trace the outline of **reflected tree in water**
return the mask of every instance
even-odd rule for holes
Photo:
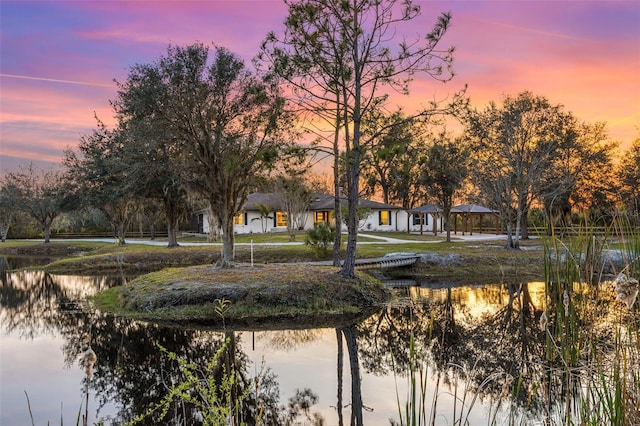
[[[355,326],[350,326],[338,329],[343,334],[349,356],[349,361],[351,376],[351,425],[359,426],[363,425],[363,406],[361,386],[361,381],[360,368],[358,354],[358,342],[356,337],[357,333]]]
[[[438,297],[414,298],[407,305],[390,307],[360,323],[357,328],[362,338],[359,351],[365,369],[381,376],[393,371],[403,376],[411,372],[410,340],[415,336],[414,358],[434,367],[437,384],[444,378],[444,383],[456,386],[461,383],[478,397],[490,401],[493,408],[506,407],[505,402],[512,401],[509,410],[517,410],[528,415],[547,417],[558,403],[565,404],[565,410],[571,409],[568,400],[574,401],[580,385],[575,369],[562,367],[570,364],[569,352],[563,353],[562,342],[577,324],[584,326],[596,319],[587,317],[586,310],[581,310],[580,316],[574,309],[575,295],[569,297],[568,307],[563,299],[547,301],[549,320],[545,330],[540,329],[539,321],[544,307],[535,305],[529,283],[507,283],[497,286],[486,286],[481,289],[447,287],[441,290]],[[548,338],[555,342],[551,346],[555,354],[548,355]],[[483,299],[487,306],[484,311],[474,304]],[[474,297],[464,302],[466,292],[474,292]],[[565,308],[571,319],[572,326],[566,323]]]
[[[426,358],[429,353],[428,340],[432,333],[432,323],[428,304],[413,303],[408,306],[399,306],[387,308],[368,318],[357,326],[359,335],[361,336],[360,356],[364,369],[378,376],[390,374],[393,370],[394,363],[399,370],[407,370],[409,363],[409,343],[412,332],[417,338],[416,350],[420,358]]]
[[[135,417],[157,407],[170,390],[186,381],[180,359],[198,368],[194,373],[203,381],[209,381],[217,387],[233,370],[237,379],[232,382],[228,394],[220,393],[219,397],[229,396],[231,400],[222,403],[232,405],[242,398],[241,411],[235,415],[249,425],[255,422],[260,415],[266,424],[277,424],[281,409],[278,405],[278,384],[270,370],[262,371],[259,377],[249,377],[248,372],[249,360],[242,350],[234,332],[219,333],[180,328],[169,328],[156,325],[139,323],[110,316],[101,316],[92,319],[92,346],[98,357],[92,385],[104,404],[116,401],[120,408],[119,417],[122,421],[130,421]],[[202,420],[197,405],[212,402],[198,399],[203,395],[194,395],[195,401],[176,399],[170,404],[169,419],[177,424],[199,424]],[[70,359],[74,359],[80,336],[67,335],[67,343],[64,349]],[[157,424],[157,416],[148,416],[135,424]],[[216,354],[222,350],[222,356],[216,359]],[[211,369],[205,368],[215,359]],[[167,352],[176,355],[168,357]]]
[[[260,377],[249,377],[247,373],[249,360],[238,344],[234,333],[217,333],[137,322],[99,313],[86,308],[84,297],[108,285],[104,278],[68,277],[51,275],[40,272],[4,274],[0,291],[2,325],[4,330],[33,338],[45,333],[59,333],[64,340],[63,351],[67,365],[85,369],[80,360],[82,353],[89,344],[97,356],[90,385],[99,403],[97,413],[108,404],[114,404],[118,411],[114,424],[126,422],[156,406],[171,386],[183,379],[179,365],[160,350],[160,346],[197,365],[206,365],[228,337],[231,342],[222,360],[226,368],[235,368],[239,373],[238,388],[232,392],[236,397],[255,385],[256,391],[247,394],[241,415],[250,425],[260,412],[265,424],[280,424],[286,408],[278,405],[279,391],[275,376],[268,370],[262,371]],[[198,413],[188,404],[175,404],[172,408],[173,421],[182,424],[200,424]],[[85,394],[84,381],[79,386],[79,394]],[[156,424],[150,418],[141,424]]]

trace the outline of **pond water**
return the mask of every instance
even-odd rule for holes
[[[5,259],[1,260],[0,424],[7,426],[31,424],[75,424],[79,415],[88,414],[88,424],[117,425],[155,406],[166,393],[169,385],[182,381],[181,368],[160,346],[204,370],[226,339],[230,339],[222,357],[230,355],[241,374],[241,382],[247,390],[247,424],[260,408],[266,424],[352,424],[353,415],[367,425],[407,424],[403,414],[412,388],[425,398],[415,404],[432,425],[449,425],[461,420],[463,424],[508,423],[509,419],[539,419],[549,415],[550,405],[532,398],[527,380],[517,381],[524,361],[531,365],[544,354],[544,335],[538,329],[537,320],[544,295],[543,283],[527,283],[482,285],[449,283],[423,283],[407,287],[410,282],[396,281],[396,301],[358,324],[347,324],[335,329],[298,329],[294,321],[289,329],[225,332],[167,326],[124,319],[91,310],[84,299],[102,289],[121,284],[120,278],[54,275],[17,269],[36,260]],[[198,414],[188,407],[176,404],[167,417],[196,425]],[[89,380],[80,357],[88,342],[98,358]],[[418,385],[409,385],[412,370]],[[141,424],[155,424],[151,418]]]

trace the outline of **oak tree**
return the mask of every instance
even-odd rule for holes
[[[54,170],[40,171],[32,163],[22,167],[16,172],[11,172],[4,176],[2,188],[3,205],[10,201],[15,204],[10,207],[15,210],[12,214],[7,210],[1,219],[3,223],[2,240],[5,236],[16,210],[20,210],[26,213],[37,222],[44,234],[44,242],[49,243],[53,221],[65,210],[68,188],[67,182],[63,172]]]
[[[449,136],[443,131],[426,151],[422,162],[420,182],[431,196],[435,198],[442,209],[443,218],[447,242],[451,241],[450,234],[451,230],[449,219],[455,193],[461,189],[470,172],[471,161],[469,148],[463,142],[462,137],[452,141]]]
[[[507,247],[518,248],[523,224],[532,202],[540,197],[545,187],[545,177],[557,156],[560,143],[560,130],[559,119],[562,109],[561,105],[553,105],[544,97],[536,96],[529,92],[523,92],[516,96],[505,96],[501,107],[493,102],[484,110],[472,112],[468,121],[467,136],[471,142],[476,164],[474,173],[475,182],[492,207],[498,211],[507,228]],[[515,222],[515,232],[512,227]]]
[[[126,85],[122,85],[119,96],[121,114],[140,120],[147,120],[163,132],[162,139],[176,142],[176,154],[184,160],[180,163],[183,184],[207,201],[215,221],[212,226],[222,229],[224,263],[234,260],[234,240],[233,217],[241,211],[253,182],[278,159],[280,150],[287,144],[281,131],[289,123],[284,111],[284,103],[275,80],[259,77],[248,69],[240,58],[222,47],[209,48],[199,42],[185,47],[169,47],[166,55],[154,64],[132,66]]]

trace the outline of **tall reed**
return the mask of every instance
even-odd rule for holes
[[[431,370],[430,365],[431,360],[420,358],[419,352],[416,347],[416,336],[412,330],[409,337],[409,355],[406,369],[401,369],[396,364],[394,354],[391,350],[392,369],[396,387],[396,402],[398,413],[398,422],[390,418],[390,423],[394,426],[419,426],[436,425],[436,419],[445,415],[441,412],[448,408],[450,418],[446,421],[453,426],[470,425],[471,413],[478,401],[478,395],[499,379],[502,374],[492,374],[476,386],[472,382],[475,375],[463,366],[452,363],[446,363],[446,368],[453,374],[445,379],[448,384],[447,389],[441,389],[441,381],[443,376],[448,376],[448,372],[438,371],[438,366]],[[406,376],[406,396],[402,400],[398,376]],[[435,319],[432,313],[430,320],[430,326],[425,341],[430,342],[433,337]],[[444,394],[453,398],[452,406],[443,408],[440,398]],[[510,388],[512,381],[507,378],[505,387]],[[413,318],[413,306],[410,304],[410,317]],[[459,378],[466,377],[463,384]],[[435,375],[434,382],[429,380]],[[482,361],[477,359],[476,364]],[[470,369],[476,369],[475,365]]]
[[[640,384],[638,369],[640,365],[638,330],[638,309],[630,309],[630,303],[623,304],[615,298],[613,277],[625,271],[624,279],[630,282],[630,288],[638,284],[627,275],[638,276],[639,269],[637,260],[640,253],[640,242],[636,234],[626,234],[631,229],[618,217],[610,226],[604,229],[582,225],[576,235],[563,239],[553,233],[545,242],[545,293],[544,328],[546,332],[546,366],[549,375],[561,378],[545,382],[547,396],[552,394],[550,386],[561,384],[562,408],[558,411],[550,405],[558,403],[547,398],[547,413],[557,413],[553,424],[604,424],[617,425],[640,424],[638,391]]]

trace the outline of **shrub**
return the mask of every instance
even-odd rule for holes
[[[314,225],[314,228],[307,231],[305,240],[305,244],[311,246],[316,251],[324,255],[328,254],[330,248],[333,244],[335,236],[335,227],[323,222]]]

